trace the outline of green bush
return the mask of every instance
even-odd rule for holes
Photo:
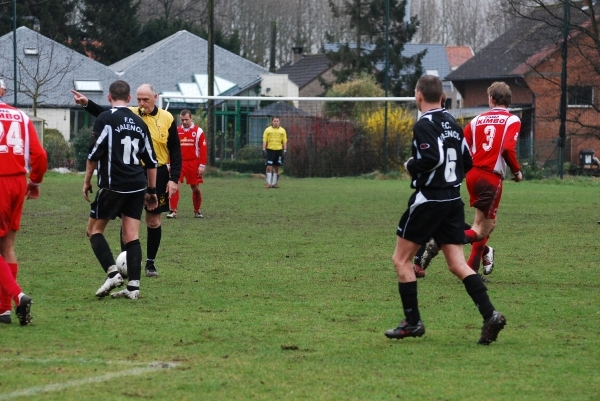
[[[255,146],[245,146],[237,151],[237,159],[245,161],[260,161],[264,159],[262,153],[262,148]]]
[[[79,130],[80,131],[71,138],[71,146],[73,151],[74,159],[74,164],[73,168],[77,171],[85,171],[86,165],[87,156],[89,152],[90,141],[92,140],[92,136],[93,132],[90,127],[86,127]]]
[[[527,180],[540,180],[544,178],[544,169],[540,167],[535,158],[531,158],[529,161],[522,163],[522,166],[521,166],[523,178]]]
[[[73,153],[71,147],[64,137],[61,132],[56,129],[45,129],[43,143],[48,156],[48,168],[50,169],[63,167],[67,168],[71,168],[73,164]]]

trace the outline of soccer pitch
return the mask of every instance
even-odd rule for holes
[[[182,185],[178,219],[163,220],[163,237],[156,264],[161,276],[154,280],[142,276],[140,300],[98,299],[93,295],[105,278],[84,234],[90,207],[81,194],[83,175],[48,173],[39,200],[27,201],[16,248],[20,264],[19,283],[34,300],[32,325],[21,328],[17,322],[0,326],[0,400],[93,400],[149,399],[158,400],[382,400],[410,398],[428,400],[597,400],[600,393],[600,280],[597,272],[600,181],[587,178],[515,183],[506,181],[496,230],[489,243],[496,251],[496,267],[487,286],[494,306],[507,316],[507,326],[489,347],[477,345],[482,321],[460,282],[446,270],[442,256],[437,257],[418,284],[421,314],[427,331],[422,339],[387,340],[382,333],[398,324],[402,316],[392,258],[396,225],[411,193],[408,181],[355,178],[327,179],[281,179],[279,189],[263,189],[264,180],[247,177],[208,177],[202,186],[204,219],[194,219],[189,186]],[[118,220],[110,223],[106,235],[115,256],[119,254]],[[141,228],[142,249],[145,258],[146,232]],[[467,220],[474,215],[467,206]]]

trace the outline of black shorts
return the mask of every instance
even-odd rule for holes
[[[282,160],[283,150],[273,150],[267,149],[267,158],[266,165],[269,166],[281,166],[283,162]]]
[[[170,211],[168,191],[167,190],[167,186],[169,179],[170,174],[167,166],[164,165],[157,168],[156,191],[157,191],[158,205],[156,209],[149,211],[146,209],[147,213],[159,214]]]
[[[460,191],[457,187],[448,189],[430,190],[418,190],[409,198],[408,208],[401,218],[396,232],[398,236],[423,246],[432,236],[438,244],[464,244],[464,204],[460,196]]]
[[[95,200],[91,204],[90,218],[112,220],[123,215],[138,220],[142,219],[141,218],[145,197],[145,190],[131,193],[121,193],[102,188],[97,191]]]

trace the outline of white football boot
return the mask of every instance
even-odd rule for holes
[[[103,285],[100,287],[96,293],[96,297],[100,298],[104,297],[110,294],[110,291],[115,288],[123,286],[123,277],[118,273],[112,278],[107,278]]]
[[[483,255],[483,261],[482,265],[483,269],[483,273],[484,275],[488,275],[492,273],[494,266],[494,252],[493,248],[488,246],[489,250],[487,254]]]
[[[139,299],[140,294],[140,290],[135,290],[131,291],[126,288],[122,290],[111,294],[112,299],[113,298],[126,298],[130,299],[135,300]]]

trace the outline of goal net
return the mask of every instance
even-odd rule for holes
[[[264,172],[264,160],[262,156],[263,132],[270,125],[273,117],[279,117],[281,126],[287,131],[287,156],[282,169],[286,175],[297,177],[315,177],[354,176],[383,170],[398,171],[409,155],[413,124],[418,114],[413,97],[393,98],[288,97],[216,96],[208,97],[160,96],[158,106],[166,109],[178,118],[180,111],[186,108],[192,112],[195,123],[206,131],[210,151],[214,151],[216,166],[226,170],[232,169],[242,172]],[[214,117],[213,133],[207,131],[208,111],[210,103]]]

